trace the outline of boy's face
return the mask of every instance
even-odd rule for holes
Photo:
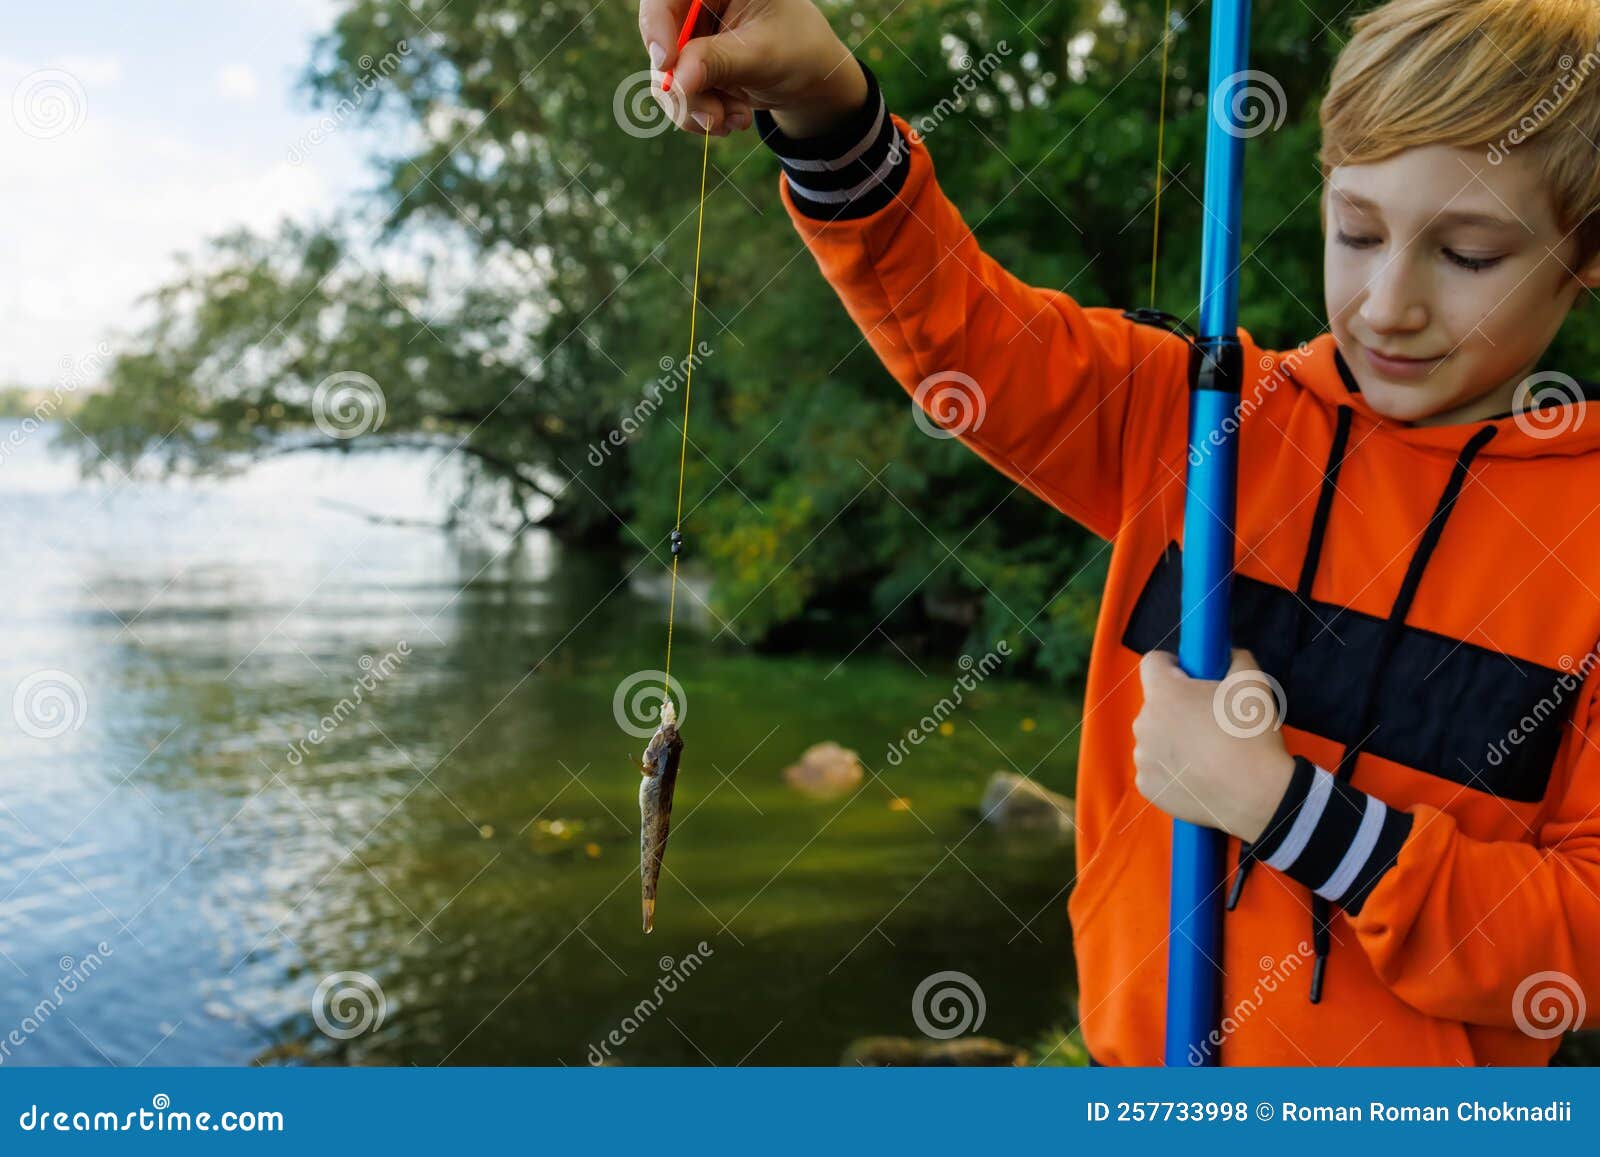
[[[1600,286],[1600,256],[1583,269],[1574,269],[1578,243],[1559,228],[1539,171],[1524,149],[1493,165],[1484,151],[1435,146],[1410,150],[1375,164],[1335,167],[1325,184],[1325,296],[1332,331],[1369,405],[1386,418],[1423,425],[1469,422],[1512,410],[1516,388],[1529,376],[1585,286]]]

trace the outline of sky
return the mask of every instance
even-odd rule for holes
[[[374,141],[348,124],[308,147],[308,134],[324,120],[299,83],[315,36],[330,25],[335,5],[327,0],[60,0],[51,4],[12,5],[0,47],[0,251],[0,384],[48,388],[141,323],[137,299],[174,275],[176,253],[197,251],[207,238],[241,224],[269,232],[284,218],[307,220],[328,216],[377,179],[366,161]]]

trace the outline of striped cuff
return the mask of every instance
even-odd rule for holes
[[[1328,901],[1340,904],[1347,914],[1356,915],[1377,883],[1394,866],[1414,818],[1347,784],[1302,756],[1294,756],[1295,770],[1282,801],[1252,850],[1255,858],[1286,874]]]
[[[753,116],[762,140],[779,157],[795,207],[807,217],[830,221],[856,219],[870,215],[888,205],[901,190],[910,167],[910,146],[892,121],[874,73],[856,57],[868,85],[866,101],[843,124],[823,136],[795,139],[781,132],[769,110],[757,109]]]

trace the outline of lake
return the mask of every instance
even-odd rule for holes
[[[362,512],[436,523],[457,480],[452,463],[417,452],[281,459],[234,480],[193,484],[110,479],[86,484],[39,432],[12,446],[15,422],[1,424],[0,501],[10,549],[0,558],[0,694],[0,1014],[0,1064],[836,1064],[850,1041],[873,1033],[918,1037],[956,1004],[974,1030],[1024,1047],[1073,1020],[1071,953],[1065,911],[1072,847],[1050,838],[1002,836],[979,822],[977,804],[990,773],[1020,770],[1061,791],[1072,785],[1078,711],[1073,697],[993,675],[965,699],[946,727],[892,765],[887,750],[953,689],[964,668],[865,647],[850,655],[762,656],[717,633],[680,586],[672,672],[686,692],[685,751],[654,934],[640,932],[637,838],[640,739],[620,729],[613,698],[628,676],[662,667],[666,637],[664,570],[657,561],[572,552],[539,531],[515,540],[375,520]],[[846,797],[813,801],[785,785],[781,770],[823,739],[859,751],[867,777]]]

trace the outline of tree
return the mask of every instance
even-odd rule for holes
[[[559,0],[348,0],[330,35],[315,46],[306,84],[336,130],[349,120],[384,127],[389,148],[371,202],[335,224],[221,239],[156,295],[157,321],[114,365],[110,392],[86,405],[78,425],[119,462],[156,452],[170,469],[224,469],[288,446],[348,449],[428,439],[470,456],[477,484],[504,487],[531,524],[665,558],[676,498],[701,146],[651,117],[634,7]],[[805,252],[778,203],[776,162],[750,134],[712,144],[685,485],[687,556],[710,570],[715,610],[745,642],[851,646],[879,624],[903,646],[980,647],[1006,635],[1022,660],[1063,681],[1082,674],[1097,608],[1106,549],[954,443],[927,438]],[[1095,305],[1149,305],[1164,0],[1043,0],[1026,12],[1012,0],[824,3],[841,34],[877,73],[893,108],[923,132],[944,187],[990,254],[1021,277]],[[1351,15],[1290,4],[1257,7],[1252,63],[1281,87],[1282,126],[1251,143],[1240,320],[1263,345],[1286,348],[1323,330],[1316,103]],[[1199,270],[1209,8],[1173,17],[1156,305],[1191,316]],[[383,423],[355,437],[329,437],[317,423],[317,389],[361,418],[361,381],[339,375],[363,374],[382,391]],[[1553,357],[1580,357],[1598,339],[1567,334]]]

